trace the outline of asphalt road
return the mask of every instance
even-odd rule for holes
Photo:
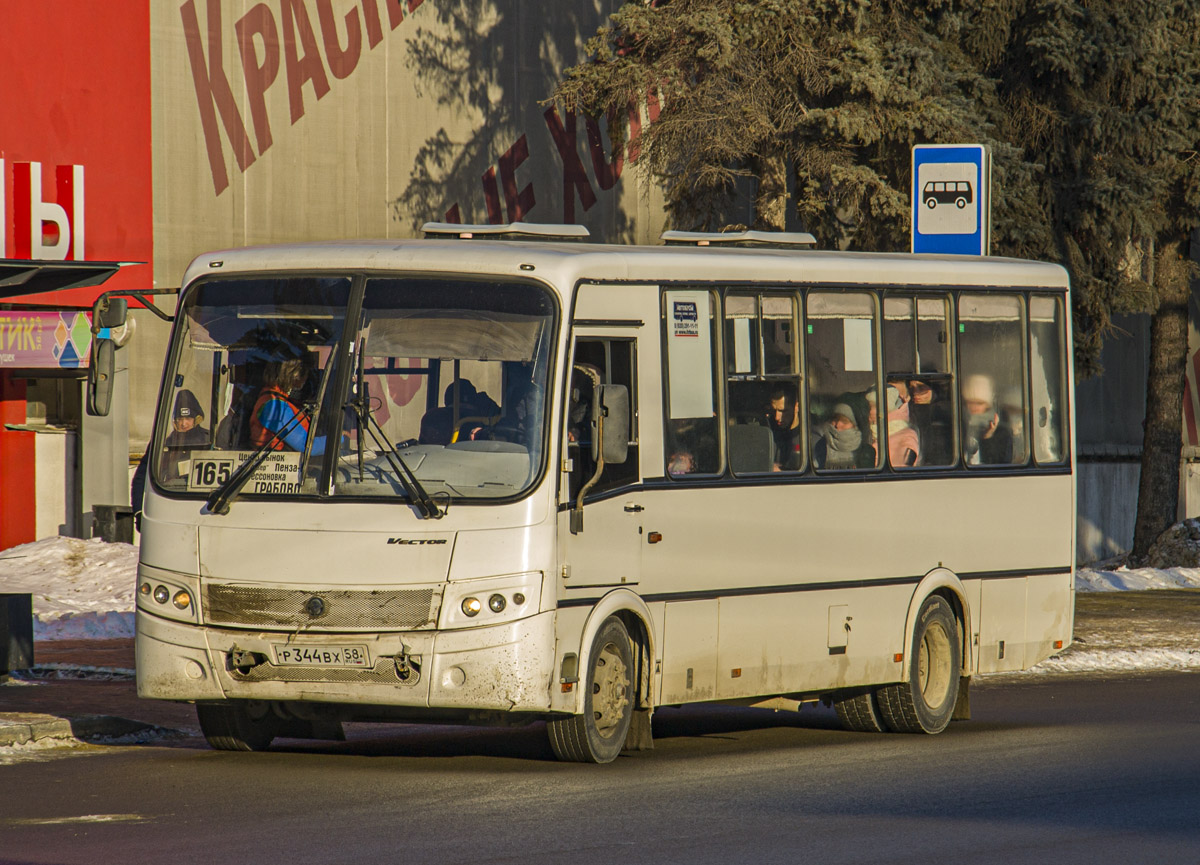
[[[457,863],[796,863],[811,860],[842,863],[1197,863],[1200,853],[1200,674],[1164,673],[1151,675],[1022,677],[988,682],[972,691],[974,717],[935,737],[846,733],[830,710],[807,708],[797,714],[722,708],[663,709],[655,718],[656,748],[600,767],[553,762],[540,725],[512,730],[418,727],[350,727],[346,743],[282,742],[265,754],[214,752],[195,739],[147,745],[93,747],[0,766],[0,863],[297,863],[318,862]]]

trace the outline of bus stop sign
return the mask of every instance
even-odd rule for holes
[[[914,145],[912,152],[912,252],[972,255],[988,255],[990,243],[990,159],[986,146],[975,145]]]

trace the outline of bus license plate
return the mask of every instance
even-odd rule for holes
[[[371,666],[366,646],[361,645],[347,646],[279,645],[273,645],[274,661],[275,665],[370,668]]]

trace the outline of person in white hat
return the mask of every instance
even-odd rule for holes
[[[1013,441],[1011,432],[995,410],[995,389],[991,377],[980,374],[972,374],[965,379],[962,386],[964,434],[964,455],[968,464],[979,465],[1012,463]]]

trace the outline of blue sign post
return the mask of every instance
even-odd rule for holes
[[[988,255],[990,245],[990,156],[984,145],[914,145],[912,153],[912,252],[972,255]]]

